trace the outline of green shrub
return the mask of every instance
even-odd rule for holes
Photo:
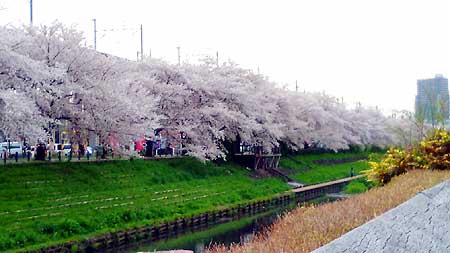
[[[40,233],[47,234],[54,234],[57,230],[58,229],[56,224],[52,223],[49,223],[41,221],[37,221],[35,225],[37,229]]]
[[[122,219],[120,214],[116,212],[112,212],[106,216],[106,220],[104,221],[107,226],[111,227],[115,227],[122,222]]]
[[[11,248],[14,244],[14,242],[9,236],[4,234],[0,234],[0,251],[4,251]]]
[[[364,192],[368,190],[367,186],[364,184],[360,182],[350,182],[349,184],[345,186],[344,191],[345,193],[350,194],[356,194]]]
[[[70,251],[71,252],[75,252],[73,253],[78,252],[79,252],[79,248],[78,244],[75,244],[71,246]]]
[[[58,227],[64,237],[68,237],[72,235],[81,233],[82,232],[82,228],[78,222],[72,219],[66,219],[58,225]]]
[[[24,247],[24,246],[32,244],[38,241],[39,241],[38,235],[34,232],[25,230],[26,231],[18,231],[14,233],[13,233],[9,236],[13,238],[12,239],[15,245],[19,247]]]
[[[121,217],[124,223],[129,222],[136,220],[137,220],[137,216],[136,212],[129,210],[127,210],[123,212],[121,216],[123,217]]]

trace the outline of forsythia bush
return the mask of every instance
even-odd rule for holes
[[[440,129],[434,131],[427,139],[421,142],[419,146],[404,150],[397,148],[392,148],[388,151],[380,162],[369,161],[371,169],[364,172],[368,175],[369,180],[374,181],[378,181],[383,184],[389,182],[392,177],[406,172],[413,169],[425,169],[450,170],[450,132]]]

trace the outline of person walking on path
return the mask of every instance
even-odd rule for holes
[[[354,175],[354,170],[352,166],[350,172],[350,177],[353,177]]]
[[[51,161],[52,156],[53,152],[55,149],[55,145],[53,141],[54,140],[50,140],[49,142],[48,149],[48,160]]]

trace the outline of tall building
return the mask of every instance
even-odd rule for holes
[[[422,118],[428,122],[434,125],[441,123],[444,124],[449,118],[449,98],[448,79],[443,77],[443,75],[436,75],[435,78],[418,80],[417,83],[417,93],[415,103],[415,111],[416,117]]]

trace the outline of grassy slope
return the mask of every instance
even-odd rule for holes
[[[84,237],[133,226],[145,225],[176,218],[252,200],[264,198],[287,190],[287,186],[279,179],[254,180],[249,178],[246,171],[233,165],[217,166],[188,158],[158,161],[119,161],[111,163],[85,164],[76,163],[21,165],[3,168],[0,172],[0,250],[40,246]]]
[[[324,182],[339,179],[350,176],[350,168],[353,167],[355,175],[359,174],[363,170],[369,169],[369,165],[365,159],[369,156],[369,153],[327,153],[325,154],[302,155],[294,156],[290,156],[282,158],[280,164],[281,167],[293,170],[295,172],[291,177],[304,183],[311,184]],[[361,158],[362,160],[331,165],[319,165],[314,163],[314,161],[321,160],[334,160],[347,159],[349,158]],[[373,155],[376,159],[382,155],[379,154]]]

